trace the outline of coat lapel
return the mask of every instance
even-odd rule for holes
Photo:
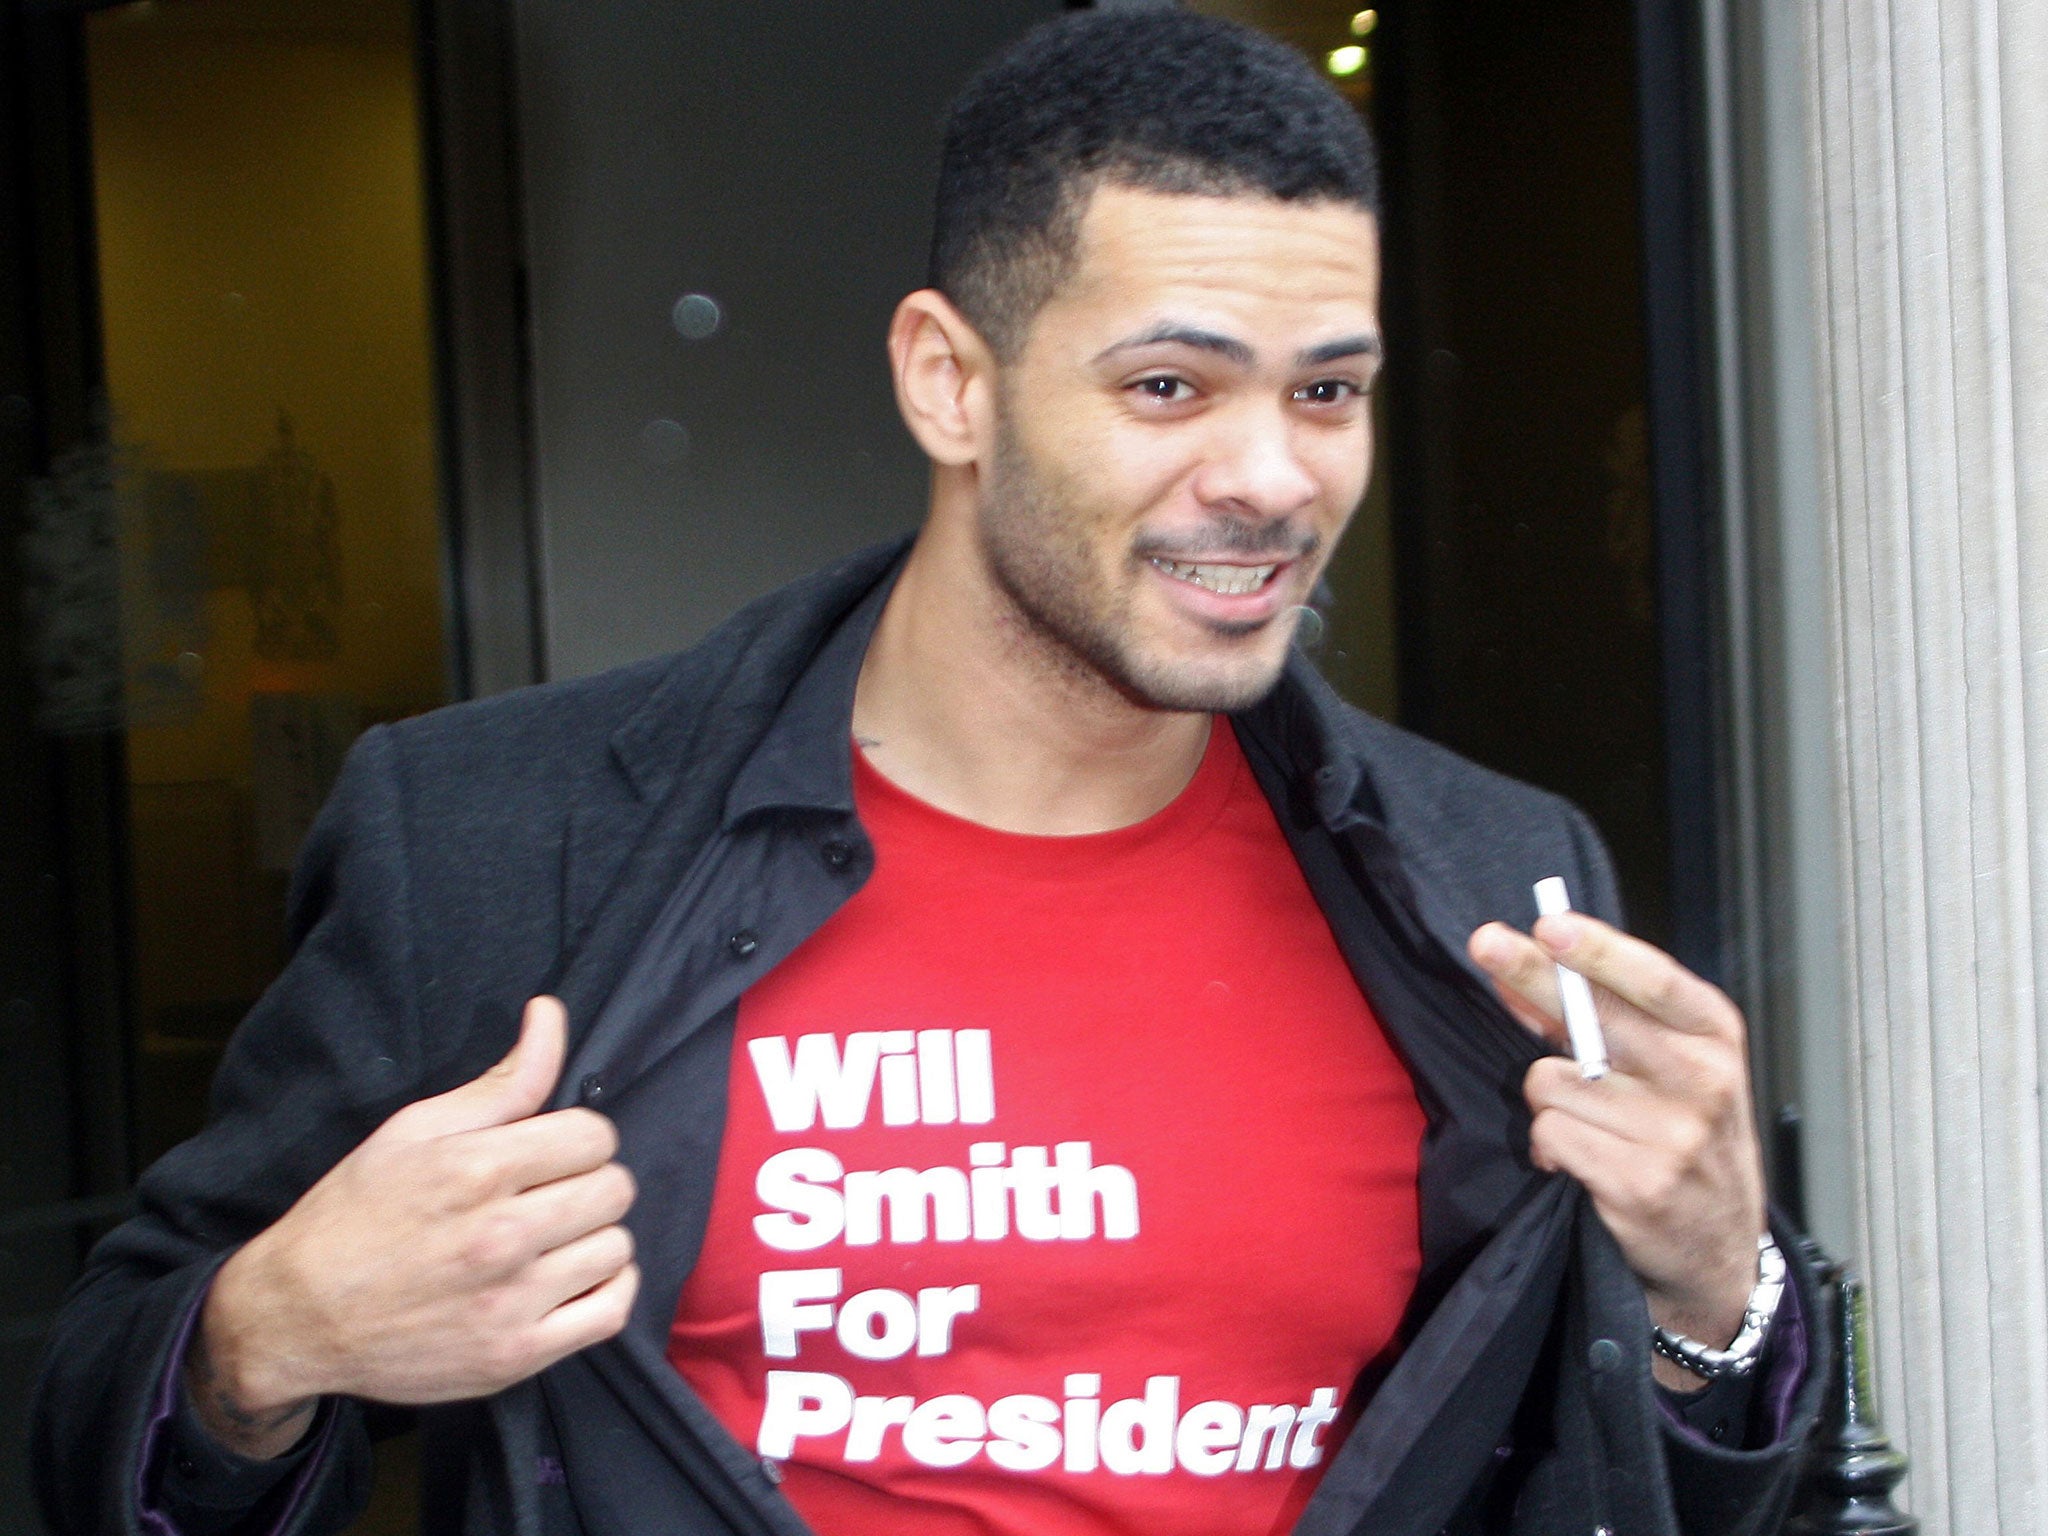
[[[568,1009],[574,1042],[597,1016],[668,896],[721,823],[727,788],[766,733],[790,688],[835,628],[901,560],[905,545],[896,542],[863,552],[749,606],[676,661],[639,709],[609,738],[610,775],[575,807],[566,830],[563,878],[563,948],[550,986]],[[556,1093],[559,1104],[573,1100],[577,1074],[570,1070]]]
[[[1378,1536],[1428,1536],[1439,1531],[1472,1489],[1483,1485],[1530,1381],[1561,1292],[1578,1195],[1572,1188],[1555,1179],[1536,1186],[1410,1342],[1342,1445],[1295,1529],[1295,1536],[1331,1536],[1362,1531]]]
[[[1346,719],[1326,684],[1297,656],[1282,687],[1239,722],[1248,757],[1357,978],[1413,1075],[1432,1120],[1422,1167],[1425,1274],[1417,1302],[1428,1314],[1336,1456],[1296,1529],[1303,1536],[1363,1530],[1394,1536],[1424,1536],[1442,1526],[1457,1498],[1490,1464],[1533,1367],[1559,1284],[1573,1198],[1561,1181],[1537,1176],[1503,1153],[1525,1134],[1516,1123],[1514,1086],[1541,1048],[1506,1012],[1470,964],[1463,942],[1472,925],[1435,864],[1418,864],[1394,831],[1372,762],[1370,734]],[[1427,843],[1410,820],[1408,841]]]

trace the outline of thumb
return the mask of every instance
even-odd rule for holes
[[[400,1112],[407,1137],[422,1139],[450,1135],[507,1124],[539,1113],[546,1105],[560,1075],[566,1054],[567,1016],[563,1004],[552,996],[536,996],[526,1004],[519,1038],[510,1054],[478,1077],[440,1095],[417,1102]]]

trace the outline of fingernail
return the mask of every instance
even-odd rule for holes
[[[1582,936],[1584,928],[1571,914],[1544,917],[1540,923],[1538,936],[1545,945],[1555,953],[1562,954],[1570,951]]]

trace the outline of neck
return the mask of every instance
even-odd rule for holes
[[[1134,702],[1031,625],[989,575],[967,531],[969,518],[935,516],[929,520],[884,610],[857,683],[853,728],[869,760],[893,783],[942,810],[1000,830],[1045,835],[1077,835],[1111,830],[1143,820],[1169,804],[1192,779],[1207,745],[1211,716],[1154,709]]]

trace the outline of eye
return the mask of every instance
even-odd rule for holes
[[[1169,375],[1154,375],[1137,380],[1130,387],[1146,400],[1167,404],[1182,403],[1192,398],[1195,392],[1192,384],[1180,377]]]
[[[1346,379],[1324,379],[1308,384],[1294,391],[1293,398],[1304,403],[1320,406],[1338,406],[1362,395],[1364,391],[1356,382]]]

